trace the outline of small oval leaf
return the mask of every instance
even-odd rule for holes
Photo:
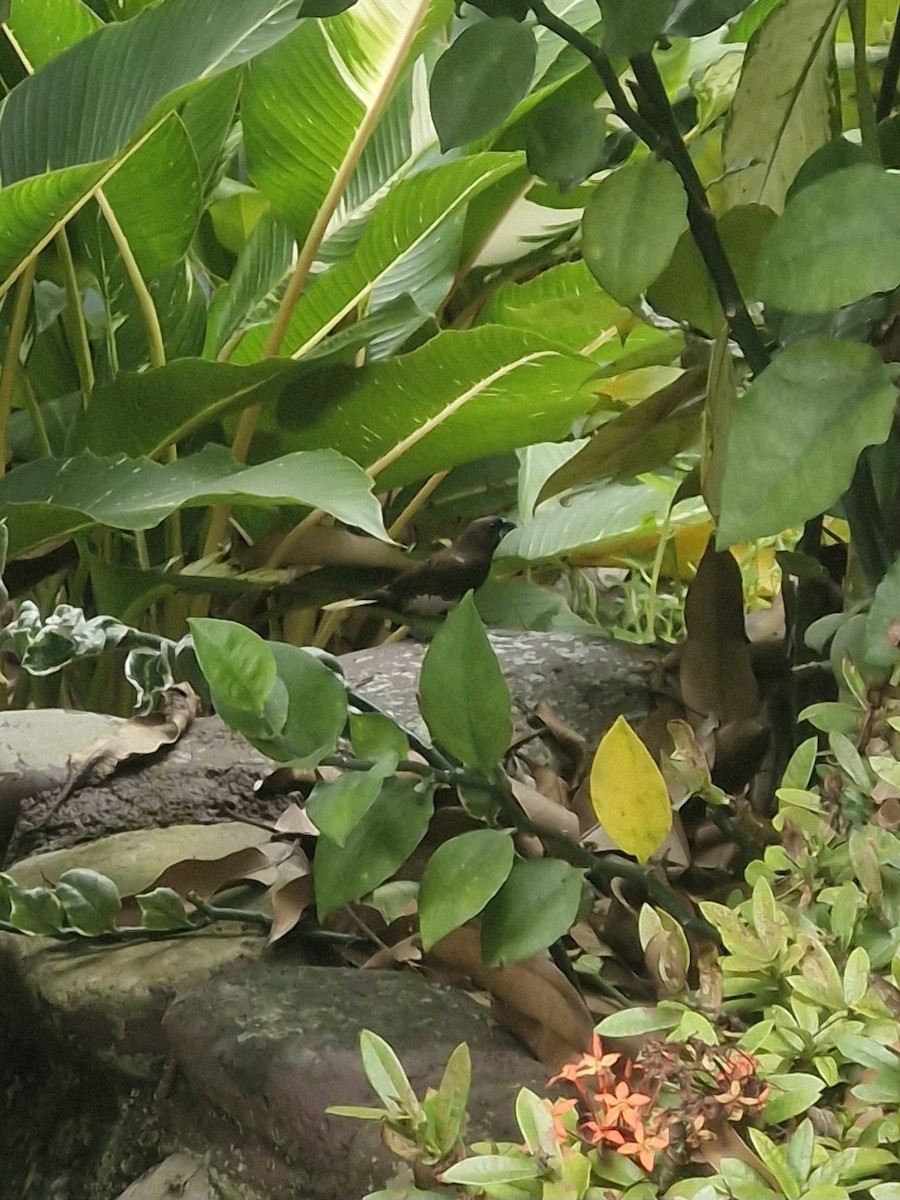
[[[514,849],[510,835],[500,830],[478,829],[455,837],[440,845],[430,859],[422,877],[418,902],[422,948],[427,951],[445,936],[479,913],[496,894],[508,877],[513,864]]]
[[[649,752],[623,716],[619,716],[601,741],[593,761],[590,777],[591,800],[598,819],[606,833],[626,852],[644,863],[663,846],[672,826],[672,810],[664,778]]]
[[[485,965],[489,968],[504,966],[521,961],[545,949],[568,931],[576,919],[581,897],[583,872],[557,859],[547,858],[515,861],[509,876],[497,894],[485,908],[482,917],[481,949]]]

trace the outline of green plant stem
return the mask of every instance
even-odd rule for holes
[[[900,73],[900,10],[898,10],[893,29],[887,57],[884,64],[881,84],[875,110],[876,121],[882,121],[890,115],[894,105]]]
[[[32,294],[32,287],[37,265],[36,256],[27,266],[18,284],[12,312],[9,337],[4,351],[0,381],[0,477],[5,473],[8,455],[8,428],[11,414],[13,397],[19,365],[19,356]]]
[[[558,845],[573,864],[584,868],[588,879],[596,889],[606,894],[613,879],[622,879],[632,884],[650,901],[674,917],[685,930],[719,945],[719,935],[713,926],[701,918],[696,917],[654,873],[617,856],[599,857],[564,834],[530,820],[517,804],[505,779],[493,779],[464,767],[442,770],[406,759],[398,764],[397,771],[417,775],[451,787],[460,786],[488,792],[497,802],[500,809],[516,829]],[[368,771],[374,766],[372,761],[337,754],[324,757],[322,764],[347,770]]]
[[[874,162],[881,163],[880,145],[875,107],[869,75],[866,51],[866,20],[867,0],[848,0],[848,13],[853,43],[853,58],[856,99],[862,145]]]
[[[26,404],[34,429],[35,438],[42,456],[47,457],[52,457],[52,449],[41,409],[28,377],[23,375],[22,380],[23,390],[25,394]]]
[[[697,170],[683,141],[652,54],[635,55],[631,62],[632,70],[654,118],[652,122],[660,137],[660,150],[679,174],[688,198],[688,221],[692,235],[715,287],[730,329],[754,375],[761,373],[769,365],[770,355],[748,311],[732,268],[719,238],[717,225]]]
[[[69,336],[69,343],[75,362],[82,398],[82,409],[88,408],[93,391],[95,378],[86,321],[84,315],[75,267],[67,234],[64,228],[56,234],[55,241],[58,256],[62,267],[68,303],[63,317]]]

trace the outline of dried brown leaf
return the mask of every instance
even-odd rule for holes
[[[422,951],[418,933],[404,938],[392,945],[387,945],[382,947],[362,964],[362,969],[380,969],[412,963],[419,963],[422,959]]]
[[[306,911],[314,902],[314,885],[312,877],[308,874],[303,874],[291,880],[275,892],[272,898],[273,920],[268,939],[270,945],[281,939],[296,926]]]
[[[579,837],[580,829],[577,815],[528,784],[513,779],[510,785],[517,802],[529,820],[577,842]]]
[[[275,823],[274,828],[277,833],[313,836],[317,837],[319,832],[308,816],[305,810],[295,803],[291,803],[281,814]]]
[[[427,957],[472,979],[476,985],[492,993],[495,1019],[521,1037],[540,1060],[553,1069],[573,1055],[585,1052],[589,1045],[593,1026],[591,1015],[578,992],[555,965],[547,959],[537,956],[509,967],[488,970],[484,967],[480,949],[480,937],[477,929],[467,926],[452,932],[434,947]]]

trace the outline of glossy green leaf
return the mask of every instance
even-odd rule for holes
[[[650,50],[657,38],[661,35],[671,16],[675,0],[643,0],[638,5],[631,0],[598,0],[602,16],[603,47],[610,55],[629,57],[636,53]]]
[[[369,809],[379,794],[385,777],[385,771],[374,769],[367,771],[345,771],[333,780],[321,781],[314,786],[307,803],[306,810],[310,819],[319,831],[339,846],[344,846],[348,835]]]
[[[604,290],[623,303],[634,301],[663,271],[671,258],[686,221],[686,195],[674,168],[666,161],[650,158],[619,168],[599,183],[585,211],[582,225],[583,255],[591,271]]]
[[[278,681],[288,702],[277,736],[256,738],[253,745],[278,762],[288,762],[300,769],[316,766],[326,754],[332,753],[347,721],[347,701],[345,687],[338,675],[319,659],[301,648],[275,641],[267,643],[276,665]]]
[[[445,620],[428,649],[422,664],[418,692],[422,714],[436,745],[464,764],[493,772],[506,753],[513,733],[509,691],[469,592]]]
[[[205,507],[217,501],[255,505],[290,504],[323,508],[344,522],[386,540],[379,504],[371,493],[371,482],[355,464],[329,450],[284,456],[254,467],[238,468],[226,448],[209,444],[198,454],[164,466],[146,459],[100,458],[87,454],[68,460],[42,459],[23,465],[0,480],[0,514],[9,520],[11,554],[19,554],[49,539],[97,523],[120,529],[149,529],[160,523],[168,514],[182,507]]]
[[[349,722],[351,743],[355,755],[364,760],[370,760],[380,765],[385,774],[393,772],[396,768],[399,761],[408,757],[409,751],[408,741],[404,731],[392,720],[382,713],[364,712],[351,714]]]
[[[874,292],[892,290],[900,281],[900,178],[867,162],[829,174],[804,188],[792,198],[762,248],[758,270],[758,291],[766,303],[792,313],[825,313],[865,297]]]
[[[725,455],[717,545],[721,548],[797,526],[833,505],[848,487],[863,447],[883,441],[889,434],[896,397],[892,372],[871,347],[848,341],[816,339],[783,350],[752,384],[733,411]]]
[[[480,829],[461,834],[441,844],[430,858],[422,877],[418,901],[420,929],[423,949],[427,952],[446,935],[480,913],[505,882],[513,866],[514,852],[511,836],[502,830]]]
[[[66,50],[101,27],[103,23],[93,10],[81,0],[13,0],[6,24],[13,34],[19,47],[33,69],[37,70]]]
[[[465,331],[445,331],[414,352],[368,368],[336,370],[311,378],[301,391],[286,391],[277,412],[282,448],[334,447],[368,468],[378,467],[378,488],[403,485],[476,458],[507,451],[526,442],[564,436],[591,401],[583,387],[592,371],[592,362],[532,333],[488,326]]]
[[[479,22],[464,29],[441,56],[434,68],[430,86],[432,115],[443,151],[477,140],[497,128],[526,94],[532,81],[536,56],[536,44],[531,28],[508,16]]]
[[[320,921],[341,905],[365,895],[391,876],[410,855],[426,832],[433,810],[432,789],[421,782],[392,778],[385,783],[377,799],[350,833],[343,848],[324,836],[317,840],[314,874],[318,916]]]
[[[780,212],[789,185],[810,154],[834,136],[832,113],[834,98],[832,88],[833,38],[837,21],[844,7],[844,0],[782,0],[753,36],[747,51],[741,78],[724,135],[723,154],[726,173],[721,183],[726,208],[739,204],[763,204]]]
[[[277,673],[275,660],[268,643],[247,627],[234,622],[207,618],[194,618],[189,621],[194,650],[201,670],[209,686],[213,701],[222,718],[251,738],[271,731],[267,710],[275,688]]]
[[[398,182],[379,205],[352,255],[338,263],[305,290],[291,317],[280,353],[298,358],[310,352],[346,317],[367,305],[379,281],[466,203],[489,186],[521,167],[523,156],[519,153],[490,153],[448,162]],[[266,325],[249,331],[231,357],[234,362],[256,362],[260,356],[269,330]]]
[[[683,37],[698,37],[718,29],[733,17],[747,8],[751,0],[679,0],[673,7],[673,13],[664,30],[667,35]]]
[[[486,968],[499,967],[518,962],[542,951],[567,932],[576,919],[581,899],[583,872],[558,859],[516,860],[506,881],[482,913],[481,949]]]
[[[533,1159],[525,1156],[518,1157],[497,1154],[468,1157],[441,1172],[441,1180],[485,1191],[493,1185],[508,1184],[536,1179],[540,1172],[539,1164]]]
[[[87,936],[96,936],[113,931],[121,905],[118,889],[112,880],[92,870],[80,868],[74,868],[64,872],[59,878],[55,887],[56,895],[65,910],[69,926]]]

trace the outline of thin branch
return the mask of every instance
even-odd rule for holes
[[[866,18],[867,0],[848,0],[848,13],[852,36],[853,48],[853,66],[857,109],[862,145],[874,162],[881,163],[880,142],[877,127],[877,121],[869,74],[866,49]]]
[[[76,365],[82,397],[82,408],[87,409],[92,394],[95,378],[88,334],[75,267],[66,230],[59,230],[54,240],[63,271],[68,303],[63,317],[69,333],[69,342]]]

